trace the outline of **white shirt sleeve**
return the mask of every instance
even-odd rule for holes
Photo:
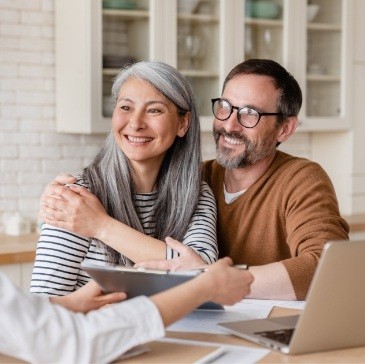
[[[128,350],[137,345],[158,339],[165,335],[165,331],[161,317],[157,308],[149,298],[142,296],[116,304],[110,305],[98,310],[85,314],[72,312],[59,305],[50,303],[48,298],[43,296],[24,293],[12,285],[5,275],[0,272],[0,309],[2,313],[0,323],[0,352],[29,362],[76,363],[88,363],[92,362],[105,363],[115,360]]]

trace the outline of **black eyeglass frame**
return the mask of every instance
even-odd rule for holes
[[[273,115],[280,116],[284,116],[284,114],[282,113],[276,113],[260,112],[257,110],[251,107],[243,106],[245,107],[239,107],[231,105],[227,100],[220,98],[213,98],[212,100],[211,98],[212,106],[212,110],[213,114],[218,120],[223,121],[227,120],[232,114],[235,108],[237,111],[237,120],[241,126],[245,127],[246,128],[252,128],[256,127],[260,120],[262,116],[275,116]],[[258,119],[255,125],[251,126],[247,126],[242,124],[239,117],[240,113],[240,110],[245,109],[245,108],[253,110],[259,115]],[[225,101],[230,107],[230,112],[228,116],[226,118],[222,119],[217,117],[214,112],[214,104],[218,101]]]

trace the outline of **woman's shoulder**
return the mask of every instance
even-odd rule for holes
[[[202,179],[207,182],[209,186],[213,187],[213,189],[218,188],[221,184],[224,177],[224,174],[225,168],[218,164],[216,160],[209,160],[202,163]]]
[[[200,194],[203,198],[204,197],[211,199],[211,198],[214,199],[214,195],[211,188],[209,186],[205,181],[201,181],[200,186]]]

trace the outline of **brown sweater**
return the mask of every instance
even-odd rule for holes
[[[341,218],[335,193],[333,186],[328,176],[321,166],[307,159],[299,158],[277,151],[275,158],[266,172],[242,195],[230,204],[225,203],[223,186],[224,178],[224,168],[217,164],[215,160],[205,162],[203,166],[203,176],[212,189],[217,202],[218,212],[217,232],[220,256],[230,256],[235,264],[244,263],[253,266],[282,261],[288,272],[298,300],[304,300],[324,245],[327,241],[334,240],[348,239],[349,226],[345,220]]]

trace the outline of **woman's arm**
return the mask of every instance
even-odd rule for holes
[[[75,290],[79,280],[82,280],[84,284],[89,280],[89,276],[81,276],[80,265],[87,254],[90,246],[90,239],[73,234],[65,230],[47,224],[43,224],[36,251],[36,255],[32,273],[30,292],[35,293],[39,293],[51,295],[65,295]]]
[[[108,215],[98,198],[84,187],[73,185],[68,187],[59,185],[49,185],[42,196],[41,201],[40,217],[45,222],[78,234],[84,236],[88,236],[103,242],[135,262],[148,259],[166,259],[166,245],[164,242],[146,235],[122,223]],[[61,200],[58,196],[62,196]]]
[[[50,296],[49,299],[51,303],[57,304],[61,305],[71,311],[78,312],[86,313],[92,310],[98,309],[108,304],[114,303],[125,300],[127,296],[125,292],[116,292],[104,294],[99,286],[93,279],[86,284],[82,287],[76,291],[64,296]]]
[[[41,205],[40,216],[43,221],[53,225],[76,233],[83,236],[90,236],[103,242],[127,257],[135,263],[147,260],[161,260],[177,256],[171,249],[166,252],[166,246],[164,242],[141,233],[109,216],[96,196],[83,187],[75,185],[67,187],[57,183],[49,184],[41,199]],[[214,262],[218,255],[215,229],[216,215],[215,200],[206,184],[202,192],[197,210],[192,219],[184,239],[184,243],[197,253],[192,256],[198,265]]]
[[[87,314],[73,313],[58,305],[53,304],[43,296],[27,295],[15,288],[5,276],[0,273],[0,308],[3,315],[0,325],[0,352],[30,362],[76,363],[111,362],[134,346],[164,337],[164,327],[174,322],[205,302],[210,301],[222,304],[234,304],[249,293],[252,276],[248,271],[241,271],[231,267],[232,261],[229,257],[209,266],[209,271],[183,284],[148,298],[141,296],[124,302],[113,304]]]
[[[209,301],[224,305],[231,305],[243,299],[250,291],[250,286],[253,281],[253,277],[249,271],[241,271],[233,267],[231,258],[226,257],[209,266],[208,270],[197,277],[185,283],[151,297],[152,301],[156,304],[159,310],[165,326],[168,326],[188,313],[192,310],[206,302]]]

